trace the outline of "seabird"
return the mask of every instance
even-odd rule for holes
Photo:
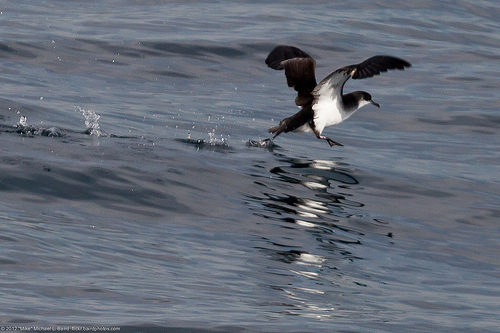
[[[380,107],[378,103],[374,102],[370,94],[363,91],[357,91],[343,95],[343,87],[348,79],[362,79],[374,76],[391,69],[404,70],[405,67],[412,67],[409,62],[392,56],[380,55],[374,56],[360,63],[343,67],[326,76],[319,84],[316,83],[315,72],[316,61],[310,56],[295,46],[281,46],[274,48],[264,62],[271,68],[277,70],[284,70],[288,86],[297,90],[296,105],[302,109],[295,114],[280,121],[278,126],[270,128],[269,132],[274,134],[273,139],[283,132],[295,131],[300,132],[313,132],[318,139],[324,139],[332,146],[341,144],[321,135],[324,128],[338,124],[345,120],[361,107],[370,104]]]

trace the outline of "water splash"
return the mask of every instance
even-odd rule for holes
[[[16,130],[16,132],[25,135],[37,135],[39,131],[36,127],[28,125],[26,116],[20,116],[20,118],[18,122],[14,127]]]
[[[256,140],[250,139],[246,142],[247,147],[258,147],[266,149],[270,151],[272,151],[275,149],[279,149],[280,147],[276,144],[273,142],[272,138],[268,138],[266,139]]]
[[[82,113],[85,118],[85,124],[87,128],[87,132],[91,135],[97,136],[98,137],[103,135],[103,131],[100,128],[99,122],[100,116],[92,110],[86,110],[82,107],[78,107],[77,110]]]
[[[25,126],[23,127],[27,126],[27,117],[25,116],[21,116],[19,122],[18,121],[18,126]]]
[[[216,137],[215,130],[214,128],[211,132],[208,132],[209,140],[208,144],[216,146],[228,146],[227,140],[221,136],[221,138],[220,139]]]

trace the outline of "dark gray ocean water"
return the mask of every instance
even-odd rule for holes
[[[122,331],[237,332],[498,332],[500,324],[500,5],[498,1],[291,1],[206,1],[49,1],[7,0],[0,3],[0,325],[4,329],[103,327]],[[247,146],[247,141],[267,138],[267,129],[297,110],[283,73],[266,68],[264,58],[278,44],[296,45],[316,58],[318,80],[341,66],[353,64],[380,53],[408,59],[414,67],[365,80],[348,81],[346,91],[367,90],[382,107],[366,106],[344,123],[323,132],[345,146],[332,148],[311,134],[282,134],[269,149]]]

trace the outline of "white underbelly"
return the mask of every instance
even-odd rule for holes
[[[313,105],[314,117],[314,123],[316,128],[321,132],[325,127],[329,127],[340,123],[347,118],[344,112],[341,111],[336,99],[333,100],[329,99],[320,99],[317,103]]]

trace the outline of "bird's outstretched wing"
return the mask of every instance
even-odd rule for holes
[[[404,70],[405,67],[411,67],[410,63],[402,59],[390,56],[378,55],[370,58],[358,64],[343,67],[331,73],[320,82],[313,93],[316,97],[329,94],[338,96],[342,96],[343,92],[343,87],[345,83],[349,78],[358,79],[370,78],[383,72],[394,69]]]
[[[354,79],[361,79],[368,78],[386,71],[394,69],[404,70],[405,67],[411,67],[410,63],[402,59],[390,56],[381,55],[377,55],[370,58],[356,65],[346,66],[351,69],[352,69],[351,76]]]
[[[288,86],[294,88],[298,94],[295,100],[296,105],[303,106],[311,102],[313,99],[312,91],[316,87],[315,70],[316,63],[314,59],[302,50],[292,46],[278,46],[274,49],[273,49],[266,59],[265,62],[269,67],[278,70],[285,70]]]

